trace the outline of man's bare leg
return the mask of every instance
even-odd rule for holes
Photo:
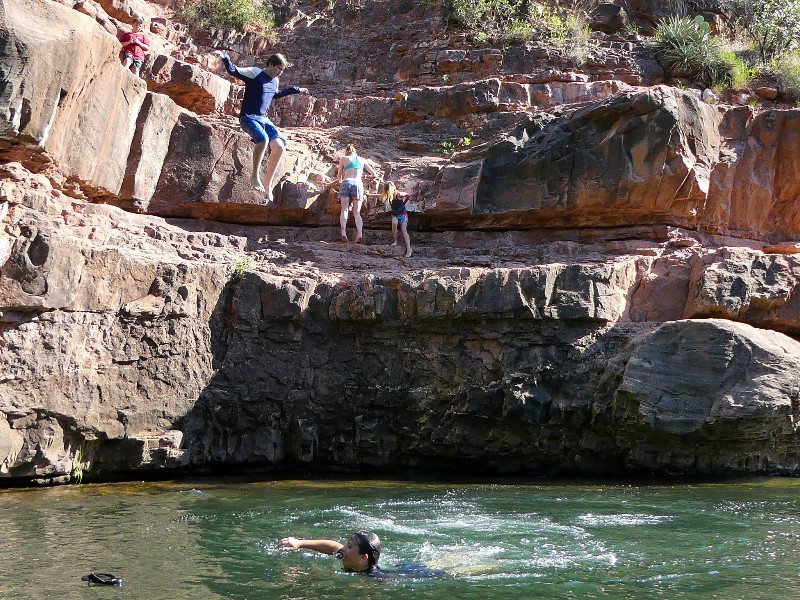
[[[253,167],[251,178],[251,184],[257,191],[264,192],[265,190],[260,177],[260,169],[265,153],[267,145],[267,141],[264,141],[255,145],[253,151]]]
[[[346,242],[348,241],[346,233],[346,229],[347,221],[349,214],[349,201],[343,201],[340,198],[340,217],[341,237],[341,241]]]
[[[269,145],[270,152],[268,157],[265,178],[266,184],[267,200],[268,202],[273,200],[272,188],[273,186],[273,179],[284,150],[284,142],[277,138],[270,140]]]

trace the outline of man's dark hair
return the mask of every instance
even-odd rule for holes
[[[269,66],[278,66],[285,69],[289,64],[287,59],[283,54],[277,53],[270,56],[267,60],[266,65]]]
[[[380,540],[376,534],[371,532],[362,530],[353,534],[352,538],[357,542],[360,553],[368,555],[368,563],[370,568],[374,567],[377,563],[379,559],[381,551],[381,544]]]

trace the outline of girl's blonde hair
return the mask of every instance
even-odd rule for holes
[[[394,200],[397,195],[397,190],[395,184],[391,181],[385,181],[381,187],[382,195],[382,199],[385,201],[390,201]]]
[[[353,143],[347,145],[345,152],[346,155],[351,155],[356,154],[356,149]]]

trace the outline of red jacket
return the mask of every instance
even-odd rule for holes
[[[122,53],[129,53],[137,60],[144,60],[145,56],[145,51],[139,46],[135,44],[127,46],[131,41],[137,41],[149,46],[150,42],[149,38],[141,31],[139,32],[130,32],[122,33],[119,37],[119,41],[123,44]]]

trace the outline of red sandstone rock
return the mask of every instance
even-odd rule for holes
[[[162,55],[157,55],[147,62],[146,68],[142,72],[142,77],[147,80],[147,84],[150,91],[167,95],[177,104],[193,112],[200,114],[206,114],[221,110],[227,101],[231,86],[227,80],[193,65]]]
[[[416,6],[392,32],[340,41],[312,15],[293,10],[283,34],[298,63],[281,82],[309,86],[313,94],[276,101],[272,116],[290,140],[270,207],[248,185],[252,144],[235,123],[239,86],[225,100],[207,59],[210,46],[225,46],[253,61],[277,48],[252,33],[213,30],[191,39],[189,29],[172,23],[168,35],[186,61],[169,56],[149,71],[156,94],[119,66],[117,42],[91,19],[53,3],[6,2],[3,119],[0,132],[0,317],[4,352],[0,361],[0,476],[64,477],[80,447],[90,465],[109,472],[223,462],[267,466],[302,460],[324,464],[408,466],[434,458],[524,469],[603,472],[639,468],[697,473],[798,471],[791,375],[797,368],[797,346],[778,332],[800,333],[794,238],[798,236],[796,111],[754,112],[747,107],[707,106],[690,94],[664,87],[634,90],[619,82],[651,83],[660,79],[646,59],[631,60],[634,45],[617,41],[579,73],[541,44],[510,50],[468,48],[463,37],[443,46],[421,39],[442,17],[429,6]],[[366,244],[338,243],[338,201],[330,184],[337,156],[350,140],[410,197],[413,257],[389,245],[388,215],[372,206],[365,208]],[[170,222],[68,197],[87,194],[132,210],[185,218]],[[383,24],[399,10],[390,3],[368,3],[369,21]],[[630,5],[638,19],[655,17],[664,4],[650,0]],[[106,10],[127,23],[136,5],[102,2]],[[472,144],[440,156],[441,143],[466,137]],[[354,421],[340,410],[343,396],[360,417]],[[337,43],[365,60],[349,65]],[[6,161],[19,158],[39,175]],[[722,316],[729,322],[686,320]],[[732,320],[774,329],[759,331]],[[189,217],[248,224],[228,225]]]
[[[756,89],[756,94],[760,97],[767,100],[774,100],[778,95],[778,91],[776,88],[765,86],[761,86]]]
[[[122,182],[130,143],[134,133],[135,119],[146,93],[145,84],[124,69],[117,58],[119,43],[93,21],[58,4],[32,2],[24,5],[9,1],[6,7],[6,33],[9,37],[8,51],[3,58],[7,73],[14,73],[13,84],[4,100],[3,137],[0,141],[0,154],[7,160],[36,156],[39,162],[53,161],[67,175],[79,178],[102,195],[117,193]],[[62,64],[61,68],[54,70],[52,64]]]

